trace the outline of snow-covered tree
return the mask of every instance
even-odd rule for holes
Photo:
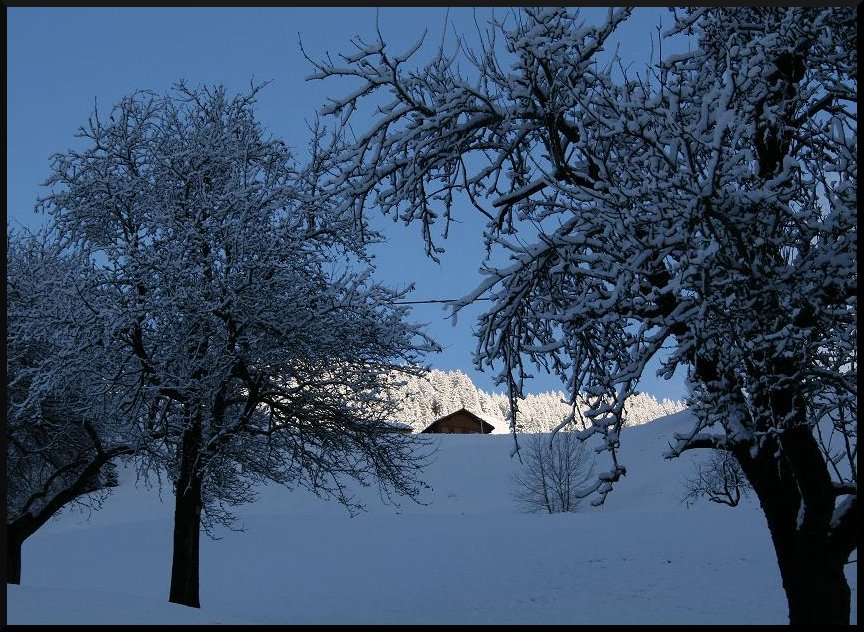
[[[509,399],[504,393],[491,393],[477,387],[464,372],[433,369],[423,375],[405,377],[392,390],[392,397],[397,403],[395,418],[400,422],[409,424],[415,431],[420,432],[437,419],[464,407],[496,427],[494,433],[505,431],[508,415]],[[556,428],[572,411],[565,394],[559,390],[550,392],[529,394],[518,400],[519,412],[519,430],[529,432],[549,432]],[[627,425],[638,425],[685,409],[683,402],[665,399],[661,402],[649,394],[637,393],[629,399],[624,410]],[[588,403],[582,399],[580,406],[583,413],[588,413]]]
[[[88,261],[78,252],[64,247],[47,231],[35,235],[7,231],[6,435],[6,561],[7,583],[20,583],[22,543],[62,509],[75,503],[98,507],[115,480],[112,459],[133,453],[136,446],[127,421],[135,414],[135,405],[111,388],[117,367],[109,347],[100,339],[89,303],[98,287]]]
[[[461,44],[452,53],[441,46],[430,62],[411,69],[409,60],[419,47],[394,55],[381,37],[337,61],[315,61],[313,78],[355,80],[351,93],[327,106],[334,128],[332,190],[355,218],[373,209],[421,226],[429,255],[441,256],[436,238],[465,207],[486,216],[484,282],[458,305],[490,301],[478,324],[477,366],[495,370],[508,391],[514,429],[530,364],[561,376],[576,421],[580,396],[591,401],[582,436],[601,436],[612,462],[589,489],[600,504],[626,470],[617,453],[626,403],[652,359],[664,358],[660,374],[668,377],[680,366],[687,374],[696,424],[691,433],[673,437],[670,458],[694,448],[722,449],[734,455],[765,510],[793,623],[849,623],[850,595],[843,568],[857,544],[857,27],[854,7],[742,7],[678,10],[668,37],[692,37],[690,52],[674,55],[640,74],[600,52],[630,9],[612,10],[602,26],[585,25],[577,12],[561,8],[515,10],[491,24],[478,45]]]
[[[49,193],[40,201],[66,239],[83,247],[109,282],[94,308],[104,326],[103,337],[121,343],[129,389],[149,407],[138,431],[149,439],[148,468],[166,471],[176,493],[170,601],[198,607],[200,527],[231,523],[230,507],[253,499],[256,484],[265,480],[306,487],[355,511],[360,506],[345,486],[348,481],[377,482],[385,496],[419,494],[424,442],[386,430],[393,403],[386,397],[394,372],[416,373],[421,354],[433,347],[417,327],[406,323],[402,294],[375,283],[350,225],[329,212],[315,192],[315,170],[298,171],[284,142],[266,136],[253,111],[259,87],[230,98],[222,87],[193,89],[181,83],[164,95],[138,91],[119,102],[106,117],[95,111],[80,132],[85,149],[54,156]]]

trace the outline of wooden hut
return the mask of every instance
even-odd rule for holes
[[[462,408],[435,421],[421,432],[426,433],[463,434],[486,434],[491,433],[494,427],[484,420],[467,410]]]

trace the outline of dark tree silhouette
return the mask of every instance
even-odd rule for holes
[[[624,407],[649,363],[667,349],[660,375],[686,370],[696,423],[691,433],[673,437],[669,458],[700,447],[733,453],[765,511],[793,624],[849,624],[850,594],[843,568],[857,544],[857,29],[855,7],[738,7],[677,10],[668,37],[693,36],[690,52],[674,55],[640,73],[602,55],[603,46],[631,10],[610,10],[605,25],[584,25],[577,12],[558,7],[515,10],[490,25],[477,47],[462,42],[452,53],[442,46],[423,67],[411,68],[410,59],[422,43],[403,54],[391,52],[384,41],[354,42],[356,51],[337,60],[312,61],[314,80],[350,78],[355,86],[325,109],[333,126],[331,194],[356,218],[373,209],[421,226],[429,255],[442,256],[436,240],[464,208],[486,216],[484,282],[454,308],[484,300],[475,363],[494,370],[509,390],[514,431],[529,364],[561,376],[577,422],[580,397],[592,401],[581,437],[601,436],[612,463],[584,493],[600,504],[626,470],[617,458]]]
[[[396,374],[417,372],[421,353],[434,348],[416,326],[406,323],[406,307],[397,304],[404,295],[373,282],[370,267],[362,265],[363,247],[351,224],[323,205],[316,191],[315,169],[297,170],[283,141],[267,137],[253,113],[258,86],[232,99],[222,87],[193,89],[181,83],[165,96],[137,91],[114,107],[107,122],[96,111],[80,133],[87,147],[55,156],[48,184],[53,190],[41,200],[62,235],[85,248],[107,280],[98,309],[105,337],[120,346],[130,391],[147,404],[147,415],[139,419],[138,432],[148,439],[145,464],[166,470],[176,492],[170,601],[199,607],[199,541],[201,528],[231,522],[230,507],[254,499],[256,483],[267,480],[306,487],[355,511],[359,506],[346,487],[347,479],[379,483],[383,493],[415,497],[421,489],[420,470],[424,462],[423,441],[386,430],[393,404],[385,394]]]
[[[682,482],[687,492],[682,500],[689,507],[701,498],[707,498],[709,501],[734,507],[738,505],[742,497],[748,497],[751,489],[744,473],[734,456],[726,451],[712,450],[707,461],[697,461],[694,465],[694,472]]]
[[[134,414],[134,404],[108,387],[116,370],[110,350],[103,346],[93,325],[90,304],[96,284],[86,258],[72,248],[64,247],[46,231],[35,235],[13,232],[7,235],[6,313],[7,317],[5,410],[6,414],[6,583],[21,583],[21,545],[59,511],[73,503],[98,507],[117,480],[112,459],[134,453],[136,445],[127,419]]]
[[[541,433],[529,435],[526,448],[521,451],[522,465],[512,476],[514,500],[528,512],[544,511],[548,513],[577,512],[581,503],[580,491],[594,478],[594,461],[586,444],[582,442],[571,432]]]

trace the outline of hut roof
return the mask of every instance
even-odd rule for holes
[[[456,415],[464,415],[477,421],[482,429],[483,433],[491,433],[495,426],[493,426],[478,416],[464,408],[461,408],[453,412],[440,418],[433,422],[422,431],[423,433],[431,432],[439,425],[445,422]]]

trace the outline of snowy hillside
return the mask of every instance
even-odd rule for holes
[[[395,391],[394,396],[400,404],[400,422],[409,424],[416,432],[420,432],[437,419],[461,408],[465,408],[493,425],[493,434],[508,433],[509,402],[505,394],[499,393],[490,393],[475,386],[469,376],[460,371],[432,370],[425,376],[407,378],[404,385]],[[569,409],[564,392],[554,391],[529,395],[519,403],[519,424],[521,429],[531,432],[549,431],[568,415]],[[629,401],[625,412],[628,425],[638,425],[682,410],[686,407],[683,402],[665,399],[660,401],[648,394],[638,394]]]
[[[75,511],[60,516],[24,544],[22,586],[7,588],[8,623],[232,623],[303,624],[785,624],[786,605],[765,520],[753,499],[732,510],[702,500],[689,509],[683,504],[681,479],[691,470],[693,455],[669,462],[661,457],[670,433],[687,429],[690,419],[686,411],[623,431],[621,459],[628,472],[602,507],[571,514],[522,514],[512,500],[510,474],[520,465],[509,457],[513,438],[493,435],[429,435],[438,448],[426,477],[429,487],[421,504],[383,505],[374,489],[355,490],[367,501],[368,512],[351,519],[341,507],[305,493],[272,486],[264,488],[258,501],[237,511],[245,532],[219,531],[220,540],[202,540],[200,611],[167,604],[171,554],[172,494],[135,486],[131,470],[121,471],[121,485],[101,510],[88,517]],[[857,622],[857,578],[854,564],[846,568],[853,591],[853,622]]]

